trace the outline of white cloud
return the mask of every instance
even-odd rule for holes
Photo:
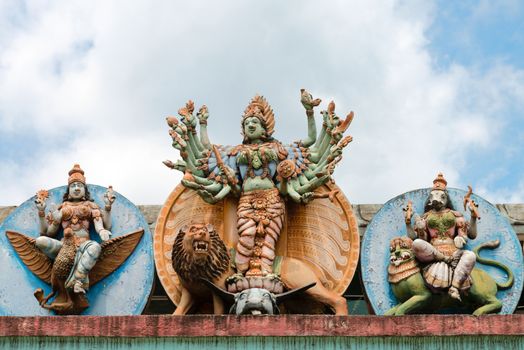
[[[299,88],[306,87],[326,104],[333,97],[341,116],[354,109],[356,117],[349,131],[355,137],[334,177],[353,203],[380,203],[402,192],[429,185],[438,171],[444,171],[451,185],[460,186],[469,151],[484,147],[501,132],[491,118],[493,113],[523,96],[524,73],[509,66],[500,66],[485,74],[455,65],[445,72],[433,69],[425,34],[432,20],[433,4],[426,2],[400,5],[390,1],[316,2],[252,2],[230,1],[217,3],[136,1],[124,5],[111,2],[57,2],[45,7],[27,8],[23,25],[9,27],[12,35],[0,37],[0,85],[0,126],[4,132],[35,133],[46,142],[22,163],[1,158],[0,184],[3,189],[0,204],[18,204],[42,187],[53,187],[65,183],[66,175],[72,164],[78,162],[85,168],[88,181],[103,185],[113,184],[117,190],[139,204],[161,204],[179,179],[159,162],[166,158],[176,158],[176,153],[171,147],[164,116],[175,113],[189,98],[210,108],[210,138],[217,143],[240,143],[239,117],[254,93],[265,94],[277,115],[277,137],[286,143],[306,135],[305,115],[299,102]]]
[[[510,189],[508,188],[501,188],[494,191],[488,189],[485,182],[481,182],[479,187],[477,189],[478,194],[487,198],[490,198],[490,202],[495,203],[524,203],[524,180],[521,180]]]

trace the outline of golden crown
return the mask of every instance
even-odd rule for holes
[[[275,121],[273,112],[270,106],[263,96],[257,95],[251,100],[249,105],[245,109],[242,119],[242,126],[243,126],[244,120],[249,117],[256,117],[260,119],[264,126],[266,131],[266,135],[269,137],[273,134],[274,130]],[[242,128],[242,135],[243,133],[243,127]]]
[[[439,172],[437,176],[438,177],[433,180],[433,190],[446,190],[447,182],[441,172]]]
[[[85,185],[86,184],[86,180],[84,175],[84,171],[81,169],[79,164],[74,164],[73,168],[69,171],[68,185],[74,182],[80,182],[84,184]]]

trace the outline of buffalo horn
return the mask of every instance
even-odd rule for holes
[[[235,299],[235,294],[229,292],[222,289],[207,279],[201,278],[199,280],[204,283],[217,295],[225,302],[234,303]]]
[[[317,282],[313,282],[309,284],[302,287],[291,290],[280,294],[276,295],[276,302],[277,304],[282,302],[286,299],[293,295],[304,291],[315,286]]]

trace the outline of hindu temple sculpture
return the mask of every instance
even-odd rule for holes
[[[467,239],[475,239],[477,235],[477,225],[478,211],[475,202],[469,198],[471,190],[469,196],[464,198],[464,209],[468,208],[471,212],[471,218],[468,224],[460,212],[454,210],[451,202],[446,191],[447,182],[441,172],[433,182],[434,186],[427,200],[422,217],[416,215],[414,229],[411,224],[413,213],[409,202],[406,211],[405,219],[408,236],[413,239],[413,250],[417,260],[428,265],[424,270],[424,278],[429,287],[437,291],[446,290],[452,298],[460,300],[460,291],[463,293],[471,287],[471,281],[470,274],[474,267],[476,259],[474,252],[463,249],[466,244]]]
[[[239,315],[274,315],[280,313],[279,304],[292,297],[315,286],[316,282],[311,283],[303,287],[299,288],[275,295],[274,293],[269,291],[271,289],[264,286],[260,288],[256,287],[244,289],[241,292],[233,293],[223,290],[213,283],[208,280],[203,279],[202,281],[209,286],[211,290],[223,300],[232,304],[229,313]]]
[[[351,140],[350,135],[341,141],[342,136],[352,121],[353,114],[349,114],[346,120],[341,122],[334,116],[334,103],[330,104],[330,108],[324,114],[324,123],[320,137],[316,140],[316,127],[312,109],[322,102],[303,90],[301,101],[305,108],[308,119],[308,138],[300,141],[290,147],[286,147],[272,137],[275,123],[273,111],[263,96],[255,96],[244,112],[241,123],[243,144],[232,147],[219,147],[210,144],[207,134],[207,120],[209,115],[206,106],[202,107],[195,118],[193,114],[194,106],[191,101],[178,112],[183,118],[181,123],[175,118],[167,118],[174,147],[180,150],[183,160],[176,163],[177,168],[184,171],[183,185],[194,190],[208,203],[215,203],[231,193],[240,196],[237,212],[237,225],[240,238],[237,245],[235,261],[238,271],[247,277],[254,276],[265,276],[272,273],[275,246],[282,228],[285,208],[284,195],[297,202],[306,203],[315,198],[314,190],[328,181],[336,164],[341,158],[342,150]],[[197,117],[200,124],[200,138],[196,132]]]
[[[52,291],[46,296],[40,287],[33,293],[41,307],[54,311],[59,314],[77,314],[90,306],[86,294],[89,288],[117,269],[133,251],[142,237],[144,230],[140,229],[135,232],[113,238],[110,230],[112,225],[111,212],[116,196],[110,185],[104,196],[104,207],[100,208],[91,198],[83,171],[77,163],[69,172],[67,190],[60,205],[56,208],[51,208],[46,215],[48,191],[42,190],[37,193],[35,201],[35,209],[38,213],[40,234],[36,239],[14,231],[6,231],[6,235],[25,265],[39,278],[51,285]],[[101,242],[94,241],[93,230],[100,238]],[[59,239],[59,233],[63,233],[63,238]]]
[[[316,285],[305,292],[330,305],[338,315],[348,313],[344,298],[323,286],[316,276],[325,272],[315,272],[308,264],[324,264],[324,270],[337,269],[348,264],[348,258],[342,255],[339,262],[333,263],[327,258],[315,256],[306,263],[296,260],[301,264],[296,272],[298,276],[302,271],[313,279],[295,286],[281,269],[285,266],[286,251],[280,256],[276,253],[283,231],[292,232],[294,220],[288,216],[304,218],[304,211],[313,200],[320,203],[328,220],[322,222],[315,217],[311,221],[322,227],[318,232],[311,232],[311,227],[305,230],[302,239],[306,250],[311,246],[310,240],[316,240],[316,247],[321,240],[331,241],[330,249],[352,250],[351,263],[354,257],[355,242],[348,243],[348,236],[355,237],[351,231],[356,223],[329,222],[339,214],[329,215],[340,205],[343,196],[333,182],[331,176],[336,165],[342,159],[342,151],[352,140],[351,136],[343,136],[353,118],[352,111],[344,120],[335,115],[335,104],[331,102],[326,111],[321,112],[323,119],[322,129],[317,137],[314,109],[321,101],[312,97],[307,91],[301,89],[301,102],[306,112],[309,136],[288,146],[273,138],[275,123],[274,113],[265,98],[258,95],[253,98],[242,115],[241,124],[242,144],[234,146],[215,145],[210,142],[207,132],[209,112],[205,105],[194,115],[194,103],[190,101],[178,111],[181,118],[167,117],[174,148],[179,149],[182,159],[175,162],[165,161],[166,166],[183,172],[182,185],[197,194],[202,200],[219,208],[213,215],[208,212],[198,218],[186,211],[185,232],[196,224],[203,226],[219,221],[215,227],[223,226],[220,236],[227,239],[226,245],[233,249],[229,253],[233,270],[226,273],[224,281],[212,281],[230,292],[237,293],[249,288],[257,288],[263,285],[271,292],[276,294],[319,281]],[[172,232],[174,225],[163,226],[165,219],[161,213],[156,227],[161,237],[165,235],[165,230]],[[206,255],[208,246],[205,242],[196,242],[191,253],[196,257],[201,253]],[[183,293],[176,312],[182,314],[189,311]],[[318,254],[318,248],[309,248],[309,254]],[[344,211],[350,218],[352,214],[347,204]],[[231,205],[235,206],[235,219],[231,214]],[[340,251],[334,253],[338,258]],[[330,229],[323,225],[332,225]],[[222,311],[215,308],[215,313]]]
[[[439,173],[433,182],[433,187],[424,192],[426,196],[423,202],[418,199],[423,197],[421,190],[404,194],[402,199],[394,200],[395,204],[388,202],[383,209],[379,212],[367,238],[377,239],[379,234],[374,232],[376,228],[384,229],[381,224],[386,222],[387,211],[393,208],[402,200],[407,202],[402,217],[405,227],[406,236],[392,236],[389,242],[389,264],[387,268],[387,280],[396,299],[393,306],[384,312],[385,315],[403,315],[409,313],[438,312],[443,309],[452,312],[470,312],[476,315],[499,312],[505,304],[496,293],[513,288],[518,275],[518,288],[522,289],[522,275],[507,264],[480,256],[481,249],[494,249],[500,247],[501,241],[510,246],[512,242],[509,238],[515,239],[513,232],[507,232],[508,237],[498,236],[505,231],[499,227],[491,226],[480,235],[480,211],[485,211],[489,225],[500,224],[500,220],[488,202],[484,203],[485,208],[478,205],[479,197],[474,200],[472,188],[462,194],[462,212],[456,210],[443,175]],[[479,269],[479,264],[500,269],[504,277],[492,277],[492,270]],[[423,215],[417,215],[413,206],[414,199],[418,202],[417,206],[423,208]],[[514,261],[523,260],[520,252]],[[452,190],[456,199],[459,190]],[[480,236],[481,242],[473,247]],[[515,255],[515,250],[510,247],[511,254]],[[371,270],[366,268],[363,276]],[[382,240],[388,235],[382,234]]]
[[[480,258],[479,251],[484,248],[489,248],[493,249],[499,246],[500,241],[490,241],[477,246],[471,254],[473,254],[473,260],[477,259],[484,264],[501,268],[508,276],[505,282],[496,282],[487,272],[473,267],[467,274],[467,288],[462,283],[460,291],[448,292],[453,286],[453,281],[458,280],[452,277],[459,270],[456,255],[454,260],[445,259],[451,262],[440,268],[448,269],[447,284],[440,282],[439,287],[435,288],[435,279],[431,272],[431,264],[423,265],[423,261],[418,259],[415,243],[408,237],[397,237],[392,240],[390,247],[391,252],[390,265],[388,269],[388,280],[391,284],[393,292],[399,303],[386,312],[385,315],[404,315],[410,313],[422,312],[429,307],[434,310],[458,305],[462,302],[474,306],[473,315],[477,316],[500,311],[503,305],[496,295],[498,291],[510,288],[514,281],[513,272],[505,265],[493,260]],[[448,293],[441,293],[447,289]]]
[[[213,313],[218,314],[225,313],[224,301],[233,304],[231,310],[242,310],[238,312],[243,315],[247,311],[259,311],[255,314],[273,314],[278,313],[276,305],[296,293],[304,291],[319,301],[333,308],[337,314],[348,313],[345,299],[324,287],[319,279],[308,265],[297,259],[286,257],[279,257],[276,270],[271,276],[244,278],[238,274],[235,266],[225,245],[212,225],[193,224],[189,226],[183,226],[177,234],[172,253],[172,264],[182,285],[181,298],[175,311],[176,316],[186,314],[195,304],[212,296],[213,302]],[[253,300],[257,297],[264,297],[264,301],[259,300],[259,304],[249,303],[245,300],[238,304],[241,294],[243,299],[251,295]],[[213,284],[215,293],[211,294],[206,285]],[[259,291],[241,293],[254,288],[266,290],[266,292]],[[294,289],[284,293],[284,286]],[[220,290],[227,285],[229,290]],[[274,298],[274,303],[269,302]]]

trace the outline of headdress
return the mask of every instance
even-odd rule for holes
[[[80,182],[84,184],[85,185],[86,184],[86,180],[84,175],[84,171],[80,168],[79,164],[75,164],[71,170],[69,172],[68,185],[74,182]]]
[[[446,190],[447,182],[444,178],[443,174],[440,171],[437,176],[438,177],[433,180],[433,190]]]
[[[245,110],[242,119],[242,126],[243,126],[245,119],[249,117],[256,117],[260,119],[266,131],[266,136],[269,137],[273,134],[274,130],[275,121],[273,112],[270,106],[263,96],[256,95],[251,101]],[[244,132],[243,127],[242,129],[242,135]]]

